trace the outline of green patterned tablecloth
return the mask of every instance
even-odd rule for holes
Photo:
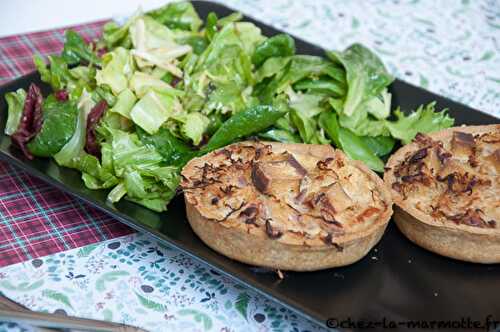
[[[162,247],[144,235],[136,234],[7,267],[0,270],[0,292],[36,311],[58,311],[77,316],[111,320],[139,326],[152,331],[314,331],[323,329],[247,289],[173,249]],[[306,1],[226,0],[222,2],[258,19],[325,48],[342,49],[353,42],[361,42],[377,52],[394,75],[401,79],[494,115],[500,118],[500,2],[494,0],[472,1],[445,0],[343,1],[328,0]],[[19,326],[8,328],[13,331],[23,329]],[[7,328],[7,324],[0,325],[0,330]]]

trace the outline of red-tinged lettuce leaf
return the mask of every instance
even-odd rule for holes
[[[101,154],[100,147],[99,143],[97,142],[95,130],[98,123],[104,114],[108,107],[108,106],[105,100],[102,100],[94,106],[90,112],[87,118],[86,134],[86,138],[85,151],[90,154],[95,156],[100,159]]]
[[[56,99],[59,101],[63,102],[68,100],[69,99],[69,95],[67,91],[68,90],[61,89],[63,90],[59,90],[54,93]]]
[[[28,91],[25,101],[20,123],[17,129],[11,137],[14,144],[18,146],[26,157],[30,160],[34,158],[33,156],[26,146],[29,141],[41,130],[43,122],[42,106],[43,98],[41,91],[35,84],[31,84]]]

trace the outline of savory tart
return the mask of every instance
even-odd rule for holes
[[[195,233],[211,248],[233,259],[253,265],[286,270],[309,271],[350,264],[362,258],[380,239],[392,214],[392,203],[389,191],[379,177],[361,162],[349,160],[342,152],[327,145],[290,144],[259,142],[242,142],[231,145],[190,161],[183,170],[181,185],[184,191],[188,219]]]
[[[403,147],[389,158],[383,180],[392,188],[392,196],[396,206],[394,219],[399,229],[413,242],[429,250],[445,256],[466,261],[482,263],[500,263],[500,171],[500,125],[455,127],[428,135],[417,135],[413,142]]]

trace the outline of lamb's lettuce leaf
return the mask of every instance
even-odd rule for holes
[[[293,38],[286,34],[278,34],[263,41],[256,45],[255,49],[252,55],[252,63],[258,67],[268,59],[272,57],[285,57],[290,56],[295,54],[295,42]]]
[[[27,145],[28,149],[33,155],[43,157],[48,157],[52,156],[61,150],[65,144],[69,141],[75,132],[77,120],[78,110],[76,104],[71,101],[61,102],[56,100],[55,96],[51,95],[43,101],[43,123],[40,131]]]
[[[255,75],[255,79],[257,83],[262,82],[265,78],[272,77],[282,72],[288,64],[292,58],[290,57],[271,57],[265,61],[261,67],[256,71]]]
[[[210,12],[207,16],[206,22],[205,31],[206,38],[210,41],[212,41],[214,36],[218,30],[217,24],[218,22],[218,18],[215,12]]]
[[[257,73],[259,80],[267,76],[268,82],[260,87],[256,88],[260,99],[264,102],[271,102],[275,96],[285,91],[294,84],[302,80],[307,78],[316,80],[321,77],[329,77],[332,81],[337,74],[337,71],[342,70],[338,66],[327,60],[318,56],[302,55],[296,55],[289,58],[271,58],[266,61]],[[338,81],[339,86],[344,85],[343,81]]]
[[[388,86],[393,81],[393,77],[387,72],[384,65],[380,59],[366,47],[360,44],[354,44],[342,52],[334,51],[327,52],[327,56],[333,61],[342,65],[345,69],[348,88],[347,96],[344,103],[343,112],[345,115],[350,116],[355,112],[362,103],[380,94],[384,88]]]
[[[234,142],[237,140],[255,133],[258,133],[274,125],[277,120],[286,114],[283,109],[269,105],[259,105],[255,106],[249,107],[243,111],[234,114],[220,126],[200,152],[203,153],[209,152]]]

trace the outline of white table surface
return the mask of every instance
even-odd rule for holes
[[[145,10],[153,9],[160,6],[165,3],[165,0],[95,0],[75,1],[53,0],[0,0],[0,37],[19,34],[23,33],[50,29],[89,22],[112,17],[126,15],[133,12],[140,6]]]

